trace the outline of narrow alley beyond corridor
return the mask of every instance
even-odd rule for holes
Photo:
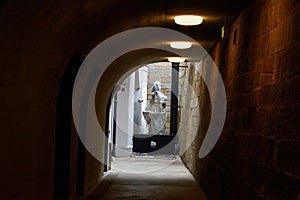
[[[182,199],[189,200],[187,199],[207,200],[203,192],[192,176],[182,162],[180,158],[161,156],[136,156],[138,157],[126,158],[118,158],[114,160],[112,167],[113,169],[104,177],[99,185],[88,198],[88,200],[111,199],[142,199],[146,200],[159,199]]]

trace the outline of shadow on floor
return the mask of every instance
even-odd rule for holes
[[[88,200],[111,199],[122,199],[129,200],[136,199],[151,200],[156,199],[160,200],[165,199],[181,199],[190,200],[194,199],[201,200],[206,200],[205,194],[203,192],[192,176],[182,162],[180,158],[169,157],[165,156],[139,156],[131,158],[118,158],[114,160],[111,171],[104,177],[99,185],[88,198]]]

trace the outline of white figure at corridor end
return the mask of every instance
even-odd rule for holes
[[[166,121],[166,106],[167,96],[163,94],[160,90],[161,90],[161,84],[159,81],[155,81],[152,86],[151,91],[152,99],[151,97],[150,103],[145,109],[145,111],[143,111],[143,115],[148,125],[149,125],[148,134],[155,135],[155,134],[162,135],[166,134],[166,127],[165,129]]]

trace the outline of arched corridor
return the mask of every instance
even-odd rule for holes
[[[209,199],[300,199],[300,70],[299,66],[300,40],[300,0],[214,0],[206,1],[202,0],[122,1],[111,0],[107,1],[92,0],[62,1],[57,0],[36,2],[32,1],[11,0],[0,2],[0,88],[1,96],[0,111],[1,199],[78,200],[92,198],[91,194],[106,190],[101,196],[106,199],[117,198],[155,199],[153,190],[156,186],[167,191],[173,191],[179,199],[190,199],[184,195],[192,187]],[[104,138],[110,134],[109,123],[112,92],[120,78],[130,74],[142,65],[159,62],[167,62],[167,57],[186,55],[186,60],[194,64],[186,68],[186,80],[182,90],[182,99],[178,113],[180,126],[177,137],[180,151],[177,161],[154,176],[149,174],[140,179],[139,175],[130,176],[122,172],[109,171],[110,166],[102,160],[108,161],[109,142]],[[159,41],[156,35],[138,34],[129,41],[125,37],[114,44],[119,54],[126,47],[137,44],[138,48],[124,53],[105,66],[104,61],[115,53],[106,46],[106,51],[96,55],[94,50],[110,38],[135,29],[148,27],[176,31],[182,36],[181,40],[193,39],[192,48],[177,50],[170,46],[176,35],[162,33]],[[226,115],[223,128],[215,143],[205,140],[208,132],[216,130],[216,126],[209,126],[213,119],[222,120],[218,112],[224,111]],[[200,15],[204,18],[201,24],[193,26],[184,26],[174,23],[177,15]],[[226,93],[226,102],[217,89],[210,90],[209,82],[216,85],[218,73],[211,70],[210,57],[218,68]],[[127,195],[127,187],[137,188],[137,183],[143,187],[143,196]],[[90,89],[79,83],[78,78],[85,69],[90,75],[80,79],[87,83],[93,83],[94,88]],[[206,156],[199,156],[204,143],[213,147]],[[226,110],[212,109],[217,102],[226,103]],[[87,67],[96,60],[95,71],[91,72]],[[89,137],[92,131],[102,139],[95,140]],[[97,123],[97,129],[88,122],[93,117]],[[193,54],[193,48],[203,48],[200,54]],[[123,159],[117,158],[115,164],[121,163],[127,165]],[[183,170],[188,178],[180,179]],[[76,114],[74,107],[85,114]],[[78,126],[77,121],[88,119]],[[144,45],[145,41],[158,41]],[[77,98],[84,101],[77,105]],[[78,134],[83,129],[83,137]],[[90,116],[90,110],[96,111]],[[86,143],[92,144],[90,149]]]

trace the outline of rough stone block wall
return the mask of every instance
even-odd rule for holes
[[[228,28],[227,37],[219,42],[210,53],[219,68],[225,84],[227,99],[227,115],[225,125],[220,138],[212,152],[206,158],[198,159],[198,152],[206,132],[210,117],[210,98],[204,82],[196,76],[193,68],[188,68],[189,84],[193,84],[193,89],[199,92],[200,117],[198,131],[194,141],[190,141],[191,135],[197,124],[193,124],[193,115],[190,106],[186,106],[181,126],[185,129],[185,133],[180,135],[180,148],[190,145],[188,149],[182,156],[186,165],[193,174],[207,195],[208,199],[300,199],[300,193],[300,67],[299,61],[300,49],[300,2],[295,0],[259,0],[251,2],[240,15]],[[192,104],[195,99],[186,95],[183,101],[187,104]]]

